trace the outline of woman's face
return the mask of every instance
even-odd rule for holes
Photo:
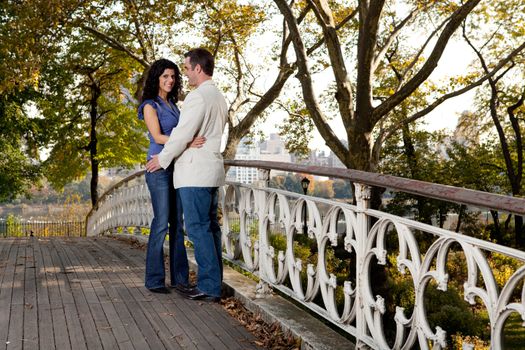
[[[168,93],[172,90],[175,84],[176,79],[175,70],[173,69],[165,69],[164,71],[159,78],[159,95],[162,92],[167,94]]]

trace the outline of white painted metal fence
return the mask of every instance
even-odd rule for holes
[[[504,209],[521,215],[525,214],[525,200],[380,175],[337,169],[305,167],[268,162],[228,161],[229,165],[251,166],[265,169],[267,176],[271,168],[323,175],[332,175],[354,181],[357,203],[353,205],[269,188],[263,184],[256,186],[229,183],[221,189],[224,257],[259,277],[258,293],[262,296],[271,288],[279,290],[355,337],[358,348],[391,349],[442,349],[447,347],[446,324],[431,326],[425,306],[427,292],[431,287],[445,292],[450,285],[450,254],[462,254],[465,267],[464,280],[454,282],[462,287],[461,294],[465,301],[486,313],[489,325],[491,349],[503,349],[504,325],[511,314],[518,315],[525,322],[525,253],[520,251],[369,208],[370,185],[378,185],[439,199],[445,199],[492,209]],[[119,227],[126,229],[132,227],[140,234],[140,227],[148,227],[152,214],[148,190],[141,172],[122,182],[103,196],[98,207],[89,214],[87,220],[87,235],[98,235]],[[377,285],[376,270],[389,262],[397,265],[397,272],[410,279],[411,311],[399,306],[388,305],[389,295]],[[489,255],[500,254],[516,261],[516,267],[503,282],[495,280],[496,267],[491,266]],[[347,257],[348,278],[343,280],[330,265],[337,255]],[[296,255],[300,248],[310,247],[309,261],[304,261]],[[387,309],[395,310],[392,321],[383,320]],[[306,210],[308,238],[303,236],[304,210]],[[464,349],[474,349],[474,345],[466,341],[462,345]],[[395,323],[386,334],[385,322]],[[387,294],[377,294],[377,290]]]

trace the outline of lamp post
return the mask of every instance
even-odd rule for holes
[[[308,194],[307,193],[310,182],[311,181],[307,178],[305,177],[301,180],[301,184],[303,191],[304,195]],[[303,233],[306,237],[307,233],[307,212],[306,202],[305,205],[303,215]]]

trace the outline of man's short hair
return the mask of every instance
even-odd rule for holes
[[[189,57],[189,61],[193,70],[198,63],[206,75],[213,76],[214,66],[214,58],[211,53],[207,50],[203,48],[195,48],[185,53],[183,57]]]

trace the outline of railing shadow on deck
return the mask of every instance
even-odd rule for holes
[[[525,342],[525,329],[515,320],[525,321],[525,252],[369,208],[371,185],[430,198],[521,215],[525,215],[525,200],[511,197],[383,175],[339,168],[313,167],[277,162],[227,160],[224,165],[259,168],[263,179],[258,185],[228,183],[220,189],[224,253],[224,258],[259,277],[258,293],[264,294],[269,287],[278,290],[355,338],[357,346],[378,349],[409,349],[415,346],[424,349],[440,349],[458,346],[464,349],[478,349],[483,340],[475,339],[489,332],[490,349],[504,349],[505,331],[511,323],[518,334],[517,344]],[[125,179],[105,193],[87,217],[87,235],[98,235],[119,229],[129,233],[142,234],[142,229],[148,227],[152,216],[150,197],[141,171]],[[352,181],[355,187],[356,205],[302,195],[267,187],[271,170],[326,176]],[[468,328],[477,322],[479,334],[451,334],[451,330],[458,331],[451,318],[435,316],[453,301],[455,310],[470,313]],[[504,274],[494,262],[506,262]],[[303,234],[305,213],[307,233]]]

